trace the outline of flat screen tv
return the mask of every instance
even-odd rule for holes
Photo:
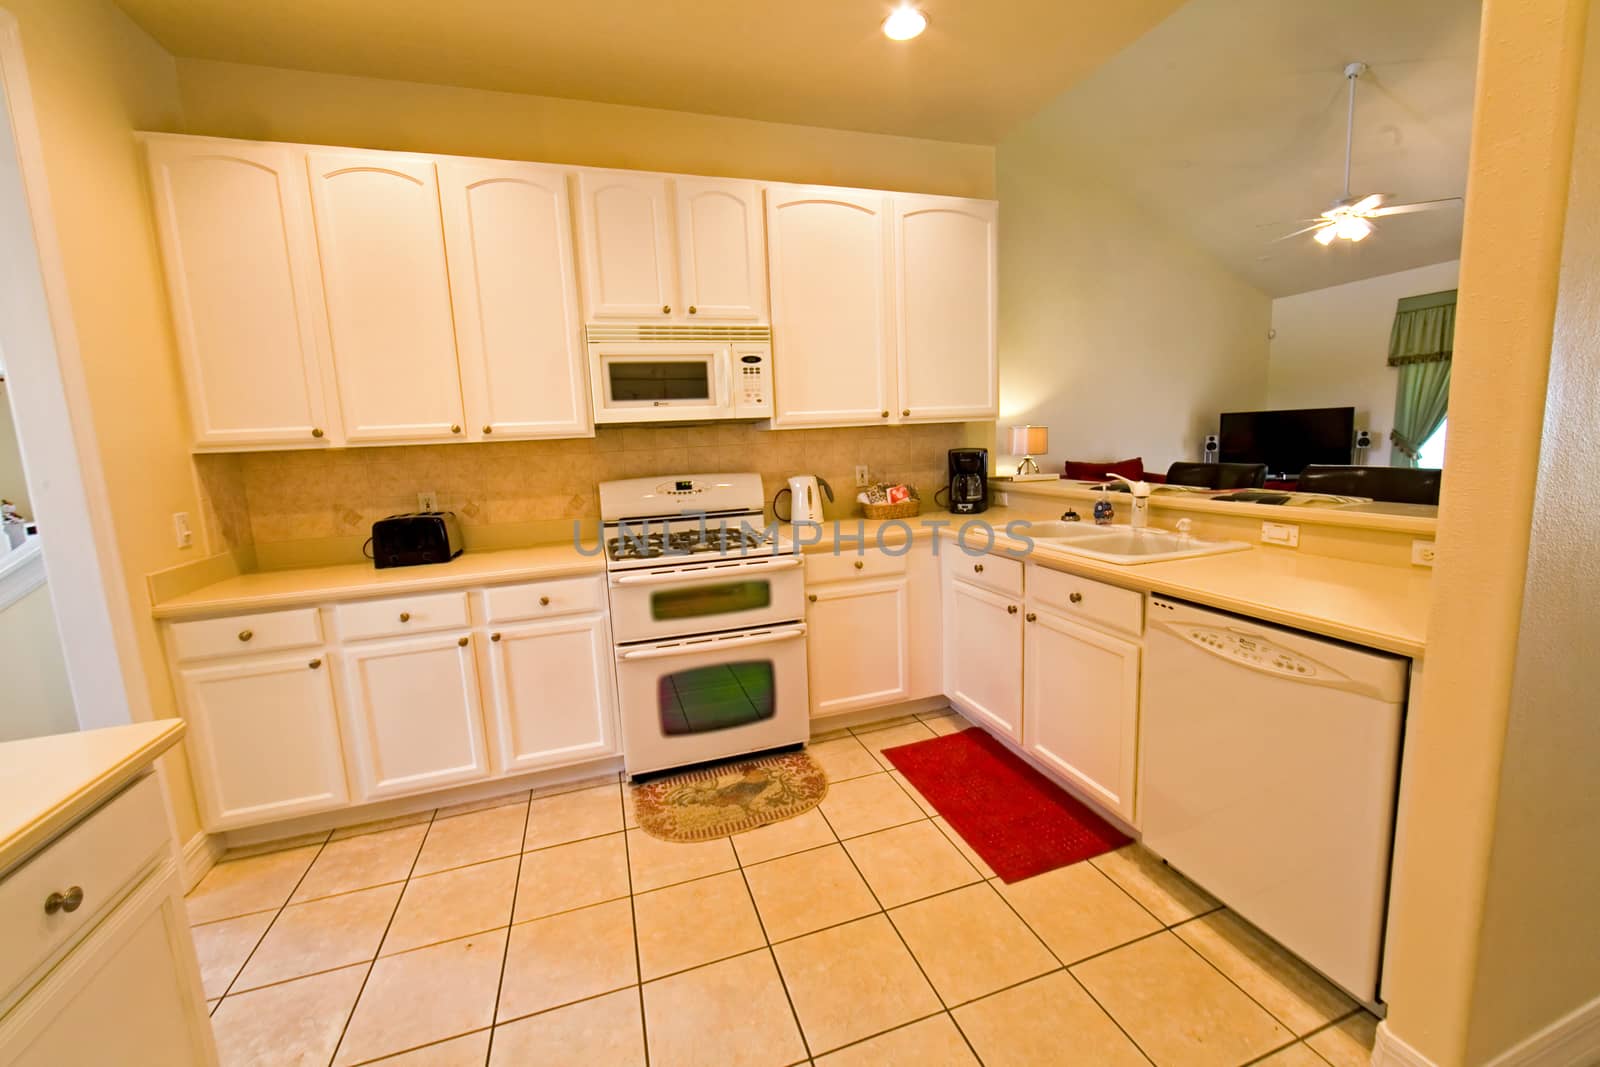
[[[1265,463],[1270,476],[1297,477],[1306,466],[1312,464],[1349,465],[1352,460],[1355,411],[1352,407],[1225,413],[1221,415],[1219,452],[1221,462]]]

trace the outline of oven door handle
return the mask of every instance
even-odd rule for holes
[[[653,585],[689,581],[710,577],[735,576],[789,569],[803,565],[803,560],[797,556],[791,555],[767,560],[758,560],[721,567],[697,568],[690,570],[611,575],[610,586]]]
[[[667,647],[621,650],[617,654],[618,660],[626,662],[694,655],[706,652],[745,647],[784,641],[805,636],[806,627],[802,624],[740,637],[726,637],[707,640],[689,644],[677,644]]]

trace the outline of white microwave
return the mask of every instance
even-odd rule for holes
[[[772,417],[772,351],[769,327],[623,326],[589,326],[586,331],[595,424],[753,419]]]

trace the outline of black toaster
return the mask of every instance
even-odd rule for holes
[[[464,551],[460,527],[454,512],[423,512],[393,515],[379,520],[372,525],[371,553],[376,569],[448,562]]]

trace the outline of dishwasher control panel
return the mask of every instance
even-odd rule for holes
[[[1183,635],[1190,641],[1225,657],[1242,661],[1256,667],[1290,676],[1309,679],[1319,677],[1322,673],[1317,664],[1258,636],[1218,627],[1191,625],[1183,628]]]

